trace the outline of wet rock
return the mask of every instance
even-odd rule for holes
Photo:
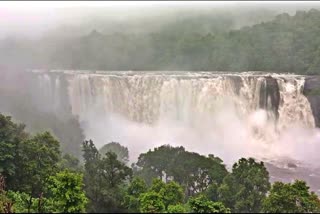
[[[260,92],[260,97],[259,104],[260,108],[271,110],[274,114],[275,118],[278,119],[279,115],[278,109],[279,109],[280,100],[280,96],[279,87],[276,79],[272,78],[271,76],[267,76],[266,79],[266,84],[261,87]],[[270,99],[270,103],[268,103],[269,101]]]
[[[303,94],[306,96],[311,106],[312,111],[314,116],[316,126],[319,127],[320,127],[320,76],[309,76],[307,77],[306,77]]]

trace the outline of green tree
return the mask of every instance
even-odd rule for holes
[[[184,197],[183,188],[177,183],[173,181],[169,181],[159,192],[161,196],[162,195],[165,207],[167,210],[169,205],[175,205],[183,202]]]
[[[59,163],[59,168],[62,170],[66,170],[64,169],[71,171],[77,172],[81,172],[83,170],[82,167],[81,165],[80,167],[80,162],[77,158],[70,154],[65,154],[62,158],[60,162]]]
[[[180,204],[175,204],[177,205],[169,205],[167,209],[167,213],[187,213],[187,210],[184,205]]]
[[[132,176],[132,170],[121,162],[117,160],[117,156],[116,154],[111,152],[107,152],[103,158],[101,160],[99,166],[99,172],[104,179],[108,186],[112,188],[115,187],[121,183],[128,179]]]
[[[16,161],[18,145],[28,137],[28,134],[24,130],[26,125],[22,124],[17,124],[13,122],[11,117],[0,114],[0,173],[5,177],[8,188],[11,188],[13,184],[12,184],[15,174],[17,170]]]
[[[140,204],[140,212],[145,213],[161,213],[165,211],[165,206],[161,195],[160,194],[153,191],[149,191],[149,192],[141,194],[139,198]]]
[[[135,196],[139,196],[141,193],[145,193],[147,191],[147,187],[145,182],[142,178],[138,177],[134,177],[132,181],[131,181],[129,186],[128,187],[127,191],[129,195]]]
[[[219,199],[219,195],[218,190],[219,186],[216,184],[214,183],[210,185],[209,186],[208,188],[204,193],[208,199],[210,199],[212,201],[218,201]]]
[[[268,213],[316,213],[320,212],[320,202],[317,195],[313,192],[310,192],[306,182],[298,180],[294,181],[296,182],[292,183],[285,184],[281,182],[275,182],[272,187],[268,196],[263,203],[263,207],[262,211]]]
[[[31,208],[32,202],[32,198],[37,198],[45,192],[45,185],[47,181],[50,176],[55,174],[58,170],[58,163],[60,160],[60,156],[59,143],[49,132],[45,132],[35,135],[35,136],[20,143],[18,147],[18,156],[16,157],[17,167],[18,169],[15,176],[15,186],[11,189],[14,191],[21,191],[26,193],[30,195],[29,208]]]
[[[227,208],[220,202],[214,202],[209,200],[209,199],[202,195],[195,197],[191,197],[188,202],[189,205],[193,213],[231,213],[229,208]]]
[[[88,199],[89,197],[88,212],[124,212],[124,198],[125,192],[124,187],[132,175],[132,170],[123,163],[117,160],[116,154],[109,152],[102,158],[92,141],[91,140],[83,142],[83,149],[84,153],[83,155],[85,162],[85,170],[84,177],[85,189]]]
[[[241,158],[238,162],[234,164],[232,169],[232,173],[225,178],[223,182],[218,191],[219,193],[219,200],[236,212],[260,212],[261,210],[262,203],[266,196],[266,194],[270,188],[269,175],[268,171],[265,167],[263,162],[257,163],[254,159],[250,158],[249,159]]]
[[[30,197],[27,193],[21,192],[8,191],[7,195],[13,203],[13,212],[18,213],[47,213],[57,212],[56,205],[55,207],[54,202],[52,198],[45,198],[41,194],[39,198],[31,198],[31,207],[30,204]]]
[[[125,199],[124,200],[125,206],[129,211],[134,212],[139,212],[139,208],[140,206],[139,202],[139,198],[141,194],[147,192],[147,188],[146,184],[143,179],[142,179],[138,177],[134,177],[132,181],[130,183],[126,191]]]
[[[60,156],[59,143],[49,132],[45,132],[36,135],[33,137],[20,143],[18,149],[17,166],[20,168],[17,174],[19,185],[27,190],[32,189],[32,185],[38,186],[37,188],[44,186],[42,185],[48,177],[56,172],[58,168],[58,163],[60,160]],[[34,193],[40,193],[39,191]]]
[[[111,152],[115,153],[117,155],[117,159],[122,162],[125,163],[127,163],[129,160],[129,153],[128,148],[123,146],[116,142],[112,142],[107,144],[106,144],[102,147],[99,149],[99,153],[104,156],[106,153]]]
[[[70,213],[74,213],[85,212],[85,207],[87,203],[87,199],[84,192],[83,187],[83,179],[81,174],[79,174],[67,171],[61,171],[55,175],[50,177],[48,183],[48,190],[52,193],[52,197],[54,201],[56,208],[59,212]]]
[[[150,188],[150,191],[154,191],[155,192],[160,193],[161,190],[165,189],[166,184],[160,179],[159,178],[155,178],[152,180],[152,184]]]
[[[185,151],[184,147],[172,147],[168,145],[163,145],[163,146],[156,148],[152,152],[151,150],[146,153],[140,155],[136,165],[142,169],[137,174],[141,176],[149,183],[153,178],[157,177],[160,179],[164,178],[167,182],[171,179],[185,187],[185,195],[189,196],[206,190],[210,184],[214,183],[219,184],[221,183],[223,179],[228,173],[225,167],[220,159],[211,155],[206,157],[196,153]]]

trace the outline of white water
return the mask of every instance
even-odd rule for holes
[[[80,73],[64,71],[61,75],[54,77],[49,74],[43,73],[39,74],[39,87],[56,112],[59,107],[60,79],[65,76],[68,81],[68,89],[69,101],[74,115],[78,115],[87,139],[93,140],[98,147],[111,141],[117,141],[128,147],[133,162],[139,154],[162,144],[181,145],[187,149],[204,154],[212,153],[219,156],[227,163],[232,163],[241,157],[275,158],[284,156],[290,158],[311,163],[319,160],[317,153],[320,142],[319,132],[315,127],[314,120],[308,99],[302,94],[304,82],[304,77],[295,75],[270,75],[278,82],[280,95],[279,117],[276,123],[273,111],[259,108],[260,93],[261,87],[266,85],[266,75],[257,75],[253,73],[221,74],[206,72],[112,72]],[[241,82],[241,87],[236,88],[236,81]],[[239,80],[232,80],[233,76],[238,76]],[[272,106],[269,98],[267,106]]]

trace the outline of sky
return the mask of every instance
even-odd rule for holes
[[[320,5],[320,2],[296,1],[287,2],[267,1],[263,2],[255,1],[44,1],[0,1],[0,37],[10,36],[11,34],[32,35],[38,35],[56,27],[62,24],[71,24],[76,22],[80,22],[96,14],[95,10],[100,10],[105,17],[117,18],[118,17],[128,17],[128,14],[133,15],[133,14],[144,15],[145,13],[159,9],[166,10],[172,10],[183,7],[195,8],[195,6],[211,8],[228,8],[241,7],[246,8],[265,7],[282,8],[285,10],[290,6],[291,9],[298,9],[308,5]]]

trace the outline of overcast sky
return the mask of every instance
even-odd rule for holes
[[[314,5],[319,6],[320,2],[310,2],[304,1],[296,2],[250,2],[218,1],[166,1],[168,2],[162,1],[157,2],[153,1],[98,1],[94,2],[90,1],[48,1],[44,2],[38,1],[8,1],[6,2],[0,1],[0,36],[2,37],[13,34],[19,34],[34,35],[43,33],[62,24],[72,24],[76,22],[79,23],[91,16],[99,14],[95,12],[97,9],[108,18],[122,18],[131,15],[138,15],[143,16],[146,11],[165,10],[171,10],[184,7],[193,8],[199,7],[216,8],[233,8],[238,7],[253,8],[274,8],[280,11],[285,11],[289,9],[293,10],[313,7]]]

